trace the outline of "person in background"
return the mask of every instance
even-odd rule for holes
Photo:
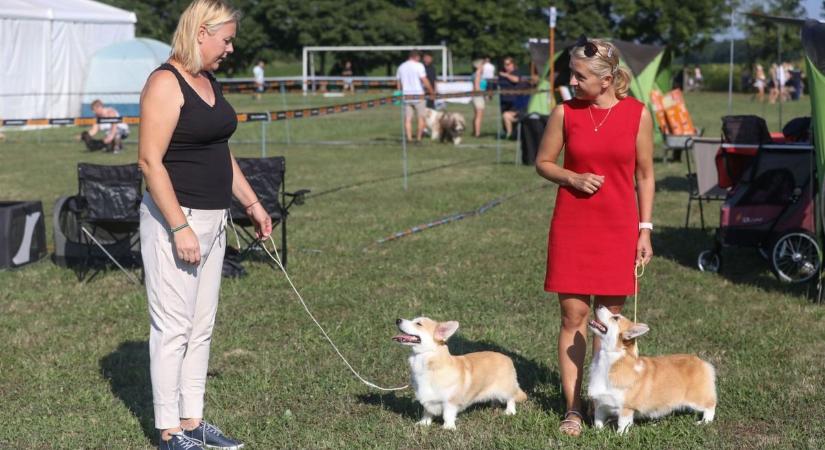
[[[265,69],[264,71],[265,63],[263,60],[259,60],[253,69],[254,80],[255,86],[255,92],[254,96],[255,100],[261,101],[262,94],[265,90]]]
[[[522,100],[523,95],[508,93],[500,95],[500,102],[502,114],[502,119],[505,130],[505,138],[510,139],[513,134],[514,125],[518,122],[524,106]],[[509,56],[503,59],[503,70],[499,72],[498,84],[501,90],[512,90],[519,89],[524,87],[524,80],[515,63],[514,59]]]
[[[478,93],[472,98],[472,103],[474,112],[473,123],[473,137],[481,137],[481,129],[483,121],[483,115],[485,107],[485,95]],[[477,92],[486,91],[487,80],[483,78],[484,59],[480,59],[473,61],[474,72],[473,83],[473,90]]]
[[[760,64],[756,64],[754,67],[754,80],[753,85],[757,91],[753,96],[758,99],[759,102],[764,102],[765,98],[765,89],[767,85],[766,75],[763,66]]]
[[[427,80],[428,80],[433,91],[436,91],[437,78],[436,74],[437,72],[435,67],[433,63],[433,58],[431,54],[425,53],[422,59],[425,69]],[[426,107],[431,109],[435,109],[435,102],[434,98],[428,98],[426,102]]]
[[[424,66],[421,62],[421,56],[420,52],[416,50],[412,50],[409,54],[407,61],[401,64],[396,72],[397,88],[404,96],[412,95],[421,96],[427,93],[434,97],[434,90],[426,75],[426,70]],[[424,134],[426,106],[424,98],[404,99],[405,119],[404,123],[406,140],[412,141],[412,121],[414,116],[417,117],[417,133],[415,142],[420,143]]]
[[[770,80],[768,84],[769,90],[769,103],[774,104],[779,96],[780,96],[780,92],[778,84],[778,78],[777,78],[779,70],[777,64],[773,63],[770,67],[769,72]]]
[[[787,64],[787,71],[789,79],[787,83],[789,87],[789,94],[790,100],[796,101],[799,100],[803,91],[802,72],[796,69],[789,61]]]
[[[697,64],[694,68],[694,78],[695,86],[696,90],[701,90],[703,87],[703,75],[701,69]]]
[[[483,59],[482,72],[482,80],[486,81],[485,89],[490,89],[490,84],[494,82],[496,77],[496,70],[495,65],[492,64],[489,56],[485,56]]]
[[[89,130],[82,133],[81,138],[84,142],[89,150],[96,150],[105,149],[110,152],[117,153],[121,151],[123,146],[122,141],[128,137],[130,130],[128,124],[122,122],[115,124],[106,123],[102,124],[95,123]],[[106,107],[100,99],[96,99],[91,104],[92,111],[97,118],[113,118],[120,117],[120,113],[114,107]],[[103,139],[99,140],[94,138],[100,130],[104,133]]]
[[[348,92],[354,93],[353,74],[352,62],[350,60],[346,60],[343,67],[341,71],[341,76],[344,77],[343,84],[343,91],[345,92],[350,91]]]
[[[236,112],[225,98],[213,73],[234,50],[233,44],[240,14],[223,0],[194,0],[182,13],[172,39],[171,57],[149,76],[140,98],[141,121],[138,162],[147,186],[140,209],[140,241],[149,311],[149,358],[155,426],[160,432],[159,449],[164,450],[196,450],[206,448],[238,449],[244,446],[204,419],[204,402],[210,351],[218,305],[222,268],[227,238],[224,228],[233,196],[240,202],[255,228],[257,239],[266,239],[272,231],[271,218],[248,183],[227,144],[238,126]]]
[[[490,61],[490,57],[484,57],[473,62],[474,71],[473,84],[473,90],[479,92],[489,91],[489,85],[495,78],[495,67]],[[473,127],[473,133],[474,137],[480,137],[483,121],[483,115],[487,100],[489,100],[489,95],[477,94],[472,100],[474,110]]]

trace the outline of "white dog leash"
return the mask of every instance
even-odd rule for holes
[[[638,287],[639,283],[639,279],[644,275],[645,268],[645,264],[640,262],[635,265],[634,272],[635,277],[634,282],[634,311],[633,322],[635,323],[637,320],[637,313],[638,293],[639,289]]]
[[[635,278],[634,283],[634,314],[633,318],[634,324],[637,320],[637,310],[639,286],[639,280],[644,274],[646,265],[640,262],[635,265],[634,271]]]
[[[268,238],[272,245],[275,256],[265,247],[264,241],[260,241],[260,245],[270,258],[274,261],[284,274],[291,287],[297,296],[306,312],[338,355],[354,375],[363,383],[373,388],[384,391],[394,391],[406,389],[409,385],[397,387],[387,388],[377,385],[365,379],[357,372],[343,355],[324,329],[311,312],[306,303],[292,281],[288,273],[281,262],[280,257],[273,239],[270,234]],[[230,215],[230,221],[238,243],[240,249],[240,243],[238,235]]]

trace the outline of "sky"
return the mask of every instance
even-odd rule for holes
[[[822,0],[804,0],[803,3],[805,7],[808,12],[808,17],[815,18],[822,18],[821,15]]]
[[[807,12],[807,18],[812,18],[821,20],[825,20],[822,14],[822,4],[823,0],[802,0],[802,3]],[[724,41],[730,39],[730,34],[729,29],[723,29],[713,38],[718,41]],[[734,38],[739,39],[744,38],[744,34],[738,27],[734,32]],[[727,17],[728,21],[730,18],[728,15]],[[742,20],[741,17],[736,20]]]

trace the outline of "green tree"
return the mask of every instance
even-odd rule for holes
[[[612,35],[621,39],[665,46],[676,55],[681,55],[701,49],[712,40],[714,33],[728,25],[730,16],[730,7],[727,2],[716,0],[692,0],[688,1],[666,0],[613,0],[613,8],[609,16],[616,18]]]
[[[509,2],[500,2],[492,0],[454,0],[447,2],[440,0],[421,0],[415,4],[418,15],[418,25],[425,43],[438,44],[445,42],[454,54],[460,57],[483,56],[488,55],[500,57],[511,55],[518,58],[525,54],[524,45],[529,38],[547,37],[547,21],[542,15],[537,1],[525,0]]]
[[[388,0],[358,0],[343,2],[336,0],[261,0],[261,7],[263,14],[261,20],[274,47],[283,52],[299,56],[304,46],[383,45],[412,45],[420,43],[418,30],[416,26],[415,13],[411,8],[399,6]],[[377,65],[399,62],[400,55],[368,54],[347,55],[340,53],[335,55],[335,59],[353,58],[356,70],[362,71]],[[322,60],[321,71],[326,71],[326,65]]]
[[[146,37],[169,43],[172,37],[181,13],[191,0],[99,0],[105,3],[126,10],[134,12],[137,17],[137,21],[135,33],[137,37]]]
[[[801,45],[799,27],[795,25],[777,23],[769,20],[748,16],[745,25],[746,38],[750,53],[756,60],[766,62],[780,62],[799,58],[801,54]],[[800,0],[768,0],[752,5],[750,12],[763,15],[788,17],[801,19],[806,17],[806,12]],[[781,56],[779,52],[780,38],[782,47]]]

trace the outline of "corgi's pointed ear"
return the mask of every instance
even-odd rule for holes
[[[645,334],[650,330],[648,325],[641,323],[637,323],[632,327],[628,330],[622,333],[623,340],[630,340],[635,339]]]
[[[460,324],[456,321],[448,321],[439,323],[434,333],[437,340],[444,341],[446,342],[457,330]]]

